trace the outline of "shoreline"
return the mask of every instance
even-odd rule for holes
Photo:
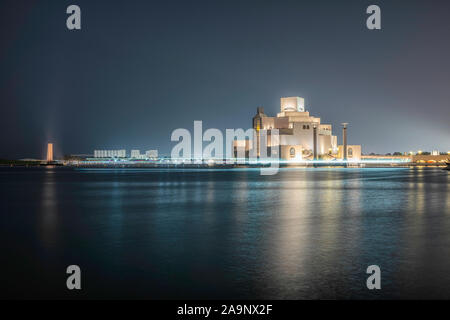
[[[147,168],[152,169],[227,169],[246,168],[250,169],[267,168],[271,166],[265,165],[245,165],[229,164],[219,165],[197,164],[89,164],[64,164],[60,163],[52,164],[19,164],[0,164],[0,168],[36,168],[40,167],[45,168],[52,168],[56,167],[69,168],[78,168],[115,169],[139,168],[143,169]],[[402,164],[397,163],[387,164],[385,163],[379,164],[353,163],[351,164],[337,164],[333,165],[327,164],[313,164],[291,165],[281,164],[278,168],[342,168],[353,168],[357,169],[366,168],[435,168],[446,169],[447,165],[437,164],[418,164],[414,163]]]

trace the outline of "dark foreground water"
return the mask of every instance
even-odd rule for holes
[[[0,172],[1,298],[238,298],[312,299],[319,298],[450,298],[450,180],[448,172],[436,169],[286,169],[273,176],[260,176],[258,170],[161,170],[113,169],[75,170],[64,168],[2,168]],[[66,290],[66,267],[73,263],[82,268],[82,290],[77,292]],[[382,289],[369,291],[366,286],[366,267],[373,264],[380,265]]]

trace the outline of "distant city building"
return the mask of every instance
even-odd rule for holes
[[[53,161],[53,145],[52,143],[48,143],[47,152],[47,161],[49,162]]]
[[[141,158],[140,151],[141,150],[131,150],[131,158],[138,159],[140,159]]]
[[[150,150],[145,152],[145,154],[141,154],[139,150],[131,150],[131,158],[134,159],[139,159],[143,160],[151,158],[157,158],[157,154],[158,156],[157,150]]]
[[[437,150],[433,150],[431,153],[431,155],[436,156],[436,155],[440,155],[440,152]]]
[[[94,158],[125,158],[127,157],[126,152],[126,150],[94,150]],[[130,151],[130,159],[137,159],[141,160],[150,159],[154,159],[158,157],[158,151],[156,150],[149,150],[144,153],[146,154],[142,154],[141,155],[140,150],[134,149]]]
[[[94,158],[125,158],[126,156],[126,150],[122,149],[124,150],[94,150]]]
[[[158,156],[158,150],[149,150],[145,152],[146,159],[147,158],[157,158]]]

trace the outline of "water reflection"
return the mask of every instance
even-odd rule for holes
[[[282,293],[278,289],[277,283],[292,283],[300,281],[305,267],[304,260],[307,256],[304,251],[310,246],[311,239],[310,236],[309,219],[313,213],[310,206],[314,188],[315,182],[306,180],[304,175],[301,175],[295,179],[281,180],[278,189],[276,200],[277,207],[276,216],[272,219],[271,224],[272,231],[268,230],[270,236],[266,244],[268,247],[266,252],[268,261],[268,271],[266,266],[264,272],[269,272],[275,276],[268,277],[269,283],[269,287],[278,294]],[[294,287],[288,287],[289,292],[283,294],[293,294]]]
[[[32,174],[13,170],[7,181],[0,175],[9,214],[2,228],[9,235],[5,242],[18,244],[22,259],[17,258],[16,250],[7,250],[5,258],[12,266],[22,265],[21,273],[39,280],[43,265],[47,268],[57,262],[78,261],[88,270],[91,277],[86,293],[97,297],[180,298],[290,298],[450,298],[450,262],[448,246],[450,242],[450,214],[449,175],[446,171],[419,169],[283,169],[276,176],[261,176],[257,170],[79,170],[56,169],[40,170]],[[382,292],[369,292],[365,286],[365,270],[370,263],[380,265],[382,272]],[[52,285],[37,284],[41,296],[60,297],[59,284],[50,274],[46,279]],[[18,192],[17,181],[30,187]],[[36,241],[44,247],[46,251],[36,250]],[[24,263],[30,252],[35,255]]]
[[[40,234],[41,240],[44,246],[48,249],[50,249],[56,246],[57,237],[58,231],[58,200],[56,192],[56,183],[55,172],[52,168],[48,167],[44,172],[42,184],[41,208],[40,213]]]

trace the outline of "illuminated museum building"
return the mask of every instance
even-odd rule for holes
[[[361,145],[348,145],[347,144],[346,124],[344,124],[343,133],[344,141],[342,146],[338,146],[337,142],[337,138],[332,132],[332,124],[322,124],[319,117],[311,116],[309,112],[305,110],[304,99],[300,97],[287,97],[281,99],[281,111],[274,117],[267,116],[262,107],[257,107],[257,113],[253,118],[253,122],[252,126],[256,133],[256,141],[252,143],[252,141],[246,140],[235,141],[234,146],[235,154],[249,153],[250,149],[255,147],[257,156],[261,156],[262,139],[266,139],[261,134],[261,130],[267,130],[267,140],[268,154],[270,157],[270,149],[273,152],[279,152],[280,159],[293,161],[321,159],[325,160],[344,159],[357,161],[361,159]],[[271,138],[271,129],[279,129],[279,137],[278,142]],[[345,154],[343,145],[347,146]],[[273,150],[274,147],[278,147],[277,149]]]

